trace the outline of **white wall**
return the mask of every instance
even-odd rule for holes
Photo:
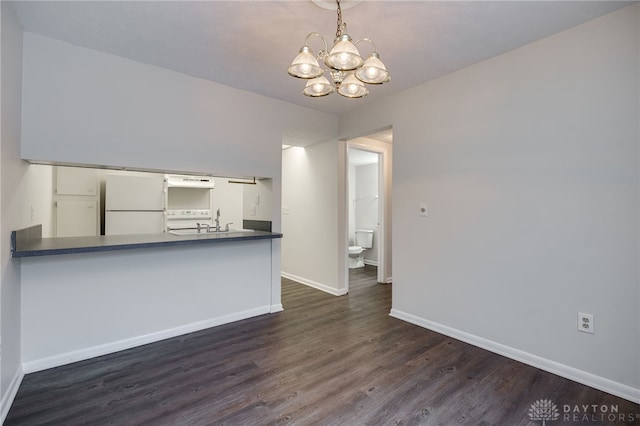
[[[21,155],[26,159],[116,166],[147,169],[202,172],[214,175],[236,176],[280,177],[281,147],[284,131],[294,127],[314,134],[322,130],[326,139],[336,134],[337,118],[333,116],[168,70],[25,32],[24,42],[23,136]]]
[[[213,215],[219,207],[221,213],[220,224],[224,227],[226,223],[232,222],[231,228],[242,228],[243,212],[243,185],[229,183],[229,178],[217,177],[215,180],[215,187],[213,191]]]
[[[347,288],[339,281],[338,248],[338,181],[337,177],[338,167],[339,143],[334,140],[303,147],[293,147],[282,151],[283,161],[282,165],[283,199],[282,231],[285,237],[282,242],[282,275],[335,295],[345,294]]]
[[[26,372],[36,371],[189,332],[269,312],[271,308],[270,280],[271,268],[271,241],[264,240],[203,245],[38,257],[22,259],[22,359]]]
[[[4,420],[22,377],[20,362],[20,273],[19,264],[10,258],[10,234],[13,229],[18,229],[27,224],[21,214],[22,201],[19,190],[21,182],[27,171],[27,167],[19,158],[21,108],[22,66],[22,29],[9,3],[0,2],[1,24],[1,80],[0,177],[0,340],[1,347],[0,358],[0,423]]]
[[[351,246],[355,245],[355,240],[356,218],[354,205],[354,201],[356,197],[356,169],[355,165],[349,164],[348,169],[348,211],[348,245]]]
[[[269,179],[257,180],[255,185],[250,185],[234,184],[243,187],[243,218],[249,220],[272,221],[272,213],[273,209],[272,202],[273,182]],[[242,221],[236,227],[242,228]]]
[[[24,222],[24,226],[32,226],[38,224],[42,224],[42,229],[43,237],[52,237],[55,228],[53,218],[54,218],[53,197],[53,167],[48,165],[29,165],[22,181],[18,192],[22,198],[20,212],[20,218]]]
[[[394,237],[393,315],[462,339],[630,399],[640,401],[640,365],[639,188],[639,7],[637,4],[360,109],[344,117],[340,124],[343,135],[363,134],[390,120],[394,131],[393,217]],[[577,311],[595,314],[595,336],[576,332]],[[419,202],[429,202],[429,217],[418,217]]]

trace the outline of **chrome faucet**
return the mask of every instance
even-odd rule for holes
[[[218,208],[216,213],[215,226],[215,230],[216,232],[220,232],[221,231],[220,222],[220,209]]]
[[[206,232],[210,232],[211,225],[207,224],[196,223],[197,228],[197,232],[200,233],[201,229],[206,229]]]

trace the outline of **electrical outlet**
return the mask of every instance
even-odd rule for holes
[[[591,314],[589,314],[578,312],[577,321],[577,325],[578,331],[587,333],[594,334],[594,316]]]

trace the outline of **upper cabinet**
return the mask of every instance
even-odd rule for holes
[[[69,195],[94,196],[98,194],[98,180],[96,170],[89,168],[65,167],[57,167],[55,191],[56,195]]]
[[[98,173],[96,169],[58,166],[55,169],[54,191],[53,198],[55,207],[54,211],[55,237],[61,237],[95,236],[100,234],[100,194]]]

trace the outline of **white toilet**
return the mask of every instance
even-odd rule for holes
[[[372,248],[373,236],[373,230],[362,229],[358,229],[355,233],[356,246],[350,246],[348,250],[349,254],[349,268],[357,268],[365,266],[364,261],[364,253],[366,249]]]

